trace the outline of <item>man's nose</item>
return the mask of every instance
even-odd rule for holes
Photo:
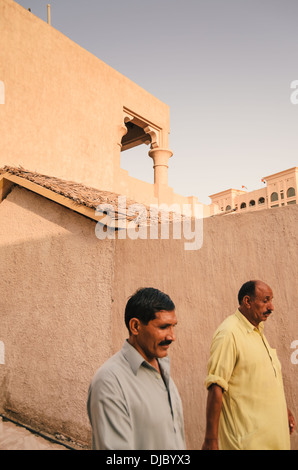
[[[269,305],[269,309],[272,311],[274,311],[274,306],[272,302],[272,300]]]
[[[173,341],[175,341],[176,337],[176,335],[174,329],[175,328],[170,328],[167,333],[167,335],[166,340]]]

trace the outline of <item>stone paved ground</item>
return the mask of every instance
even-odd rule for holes
[[[56,444],[38,435],[31,432],[25,428],[12,423],[8,421],[4,421],[0,417],[0,450],[67,450],[67,448],[62,445]]]

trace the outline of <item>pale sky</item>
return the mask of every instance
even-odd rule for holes
[[[170,106],[170,147],[174,154],[169,163],[169,184],[177,194],[196,196],[203,203],[210,204],[209,195],[230,188],[241,189],[243,184],[249,191],[263,187],[260,178],[298,165],[298,105],[291,102],[291,83],[298,79],[298,0],[149,0],[111,0],[104,2],[100,0],[20,0],[16,1],[46,22],[47,16],[47,3],[51,4],[52,26],[109,65]],[[149,147],[142,146],[122,154],[122,165],[131,175],[153,183],[152,159],[148,157]]]

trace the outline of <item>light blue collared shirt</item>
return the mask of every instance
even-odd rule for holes
[[[162,375],[143,358],[135,348],[125,341],[123,348],[99,368],[90,384],[87,407],[92,430],[92,449],[111,450],[185,450],[184,424],[181,400],[177,389],[170,375],[170,363],[168,358],[158,359]]]

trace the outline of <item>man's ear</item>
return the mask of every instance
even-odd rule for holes
[[[136,336],[137,335],[139,334],[140,322],[141,321],[137,318],[131,318],[129,322],[129,327],[131,334]]]
[[[250,306],[251,302],[251,297],[248,295],[246,295],[244,296],[242,301],[244,305],[246,308],[250,308],[251,304]]]

